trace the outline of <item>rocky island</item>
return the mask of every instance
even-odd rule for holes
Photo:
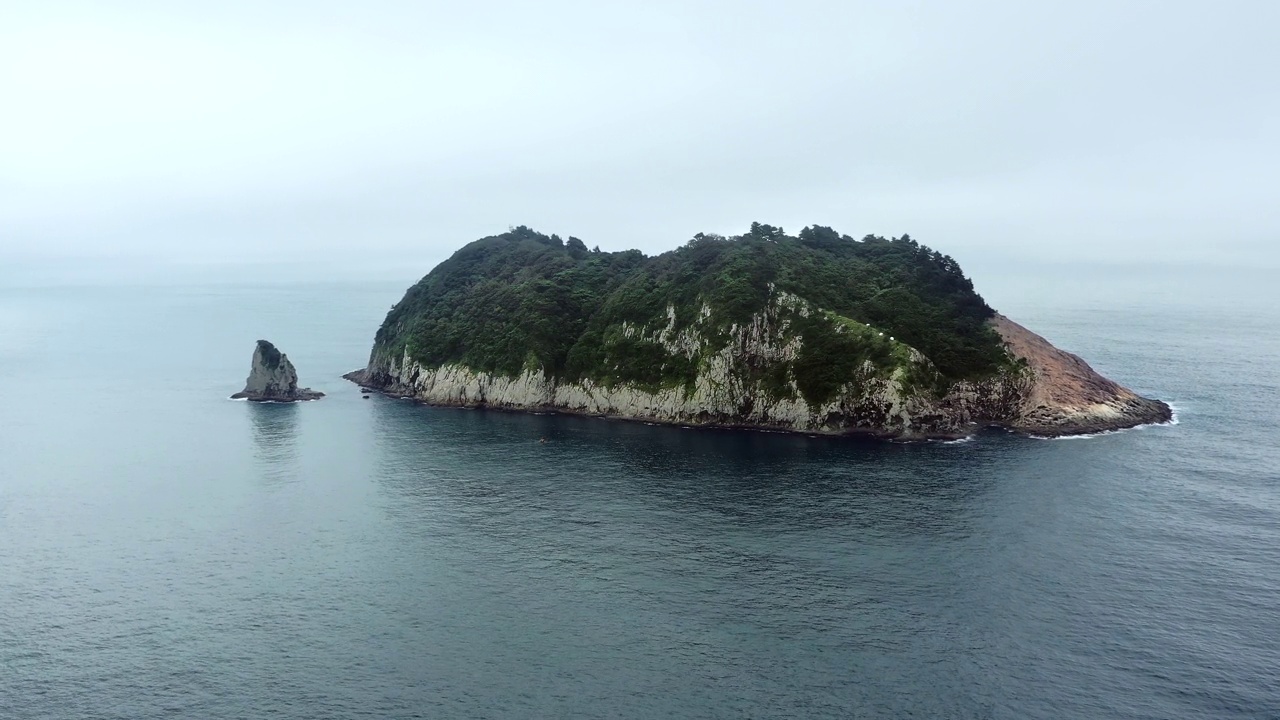
[[[231,396],[232,399],[247,399],[253,401],[293,402],[319,399],[325,394],[306,388],[299,388],[296,370],[285,354],[281,352],[271,343],[265,340],[258,340],[252,357],[250,373],[246,381],[245,389]]]
[[[963,437],[986,425],[1049,436],[1097,432],[1168,421],[1172,412],[1165,403],[1141,397],[1094,372],[1085,362],[990,309],[954,260],[909,238],[849,237],[824,227],[807,227],[794,236],[755,222],[747,235],[728,237],[700,233],[681,248],[649,258],[637,250],[607,253],[522,227],[466,245],[408,290],[377,331],[368,366],[345,377],[364,386],[434,404],[585,414],[689,425],[745,427],[827,434],[863,434],[908,439]]]

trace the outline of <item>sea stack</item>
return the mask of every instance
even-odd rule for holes
[[[285,354],[281,352],[268,340],[258,340],[253,354],[251,368],[244,390],[233,395],[231,399],[247,399],[253,401],[293,402],[320,399],[323,393],[306,388],[299,388],[296,370]]]

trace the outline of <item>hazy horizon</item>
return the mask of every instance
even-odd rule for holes
[[[957,258],[971,274],[1074,262],[1113,267],[1280,268],[1280,213],[1272,196],[1280,178],[1279,98],[1269,77],[1280,53],[1269,37],[1280,8],[1267,3],[983,3],[965,8],[930,2],[885,7],[840,3],[654,3],[623,9],[556,1],[531,8],[509,2],[479,8],[400,2],[342,5],[230,3],[203,9],[133,1],[107,11],[88,3],[52,3],[6,10],[0,28],[0,91],[16,111],[0,116],[0,259],[10,276],[127,277],[214,268],[315,268],[325,276],[418,277],[466,242],[522,224],[613,250],[665,251],[701,232],[740,233],[756,220],[796,231],[807,224],[826,224],[852,236],[908,234]]]

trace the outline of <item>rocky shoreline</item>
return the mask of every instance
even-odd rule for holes
[[[1170,422],[1173,418],[1172,407],[1161,401],[1142,397],[1098,373],[1080,357],[1057,348],[1044,338],[1001,315],[996,315],[991,324],[1000,334],[1011,354],[1026,361],[1037,379],[1021,413],[1007,425],[1008,429],[1024,434],[1045,437],[1056,437],[1099,433]]]
[[[1110,418],[1103,415],[1074,417],[1049,415],[1041,419],[1033,415],[1023,419],[1015,426],[1008,428],[1022,434],[1047,438],[1099,434],[1143,426],[1167,424],[1173,421],[1173,409],[1164,402],[1138,397],[1120,403],[1116,416]]]
[[[858,436],[905,440],[955,440],[969,437],[985,427],[998,427],[1026,436],[1049,437],[1094,434],[1172,421],[1172,409],[1161,401],[1144,398],[1097,373],[1079,357],[1063,351],[1021,326],[998,314],[991,322],[1013,356],[1023,361],[1023,370],[979,383],[957,383],[945,398],[929,401],[907,395],[891,384],[878,387],[874,392],[819,408],[776,403],[767,407],[765,397],[735,397],[736,405],[716,404],[723,398],[700,391],[669,396],[627,388],[608,388],[578,383],[565,384],[536,371],[514,378],[498,377],[459,366],[423,367],[405,355],[399,359],[375,356],[368,367],[343,375],[346,380],[394,397],[404,397],[435,406],[498,409],[508,411],[558,413],[679,426],[748,429],[826,436]],[[728,375],[711,378],[712,385],[723,384]],[[735,415],[734,407],[744,407],[748,411]]]
[[[366,368],[344,373],[343,378],[359,386],[362,393],[376,393],[391,399],[408,400],[431,407],[490,411],[523,414],[558,415],[685,428],[725,430],[743,430],[773,433],[831,437],[862,437],[883,440],[901,439],[900,435],[868,428],[848,428],[840,431],[821,429],[802,430],[780,425],[722,422],[686,422],[662,418],[588,412],[553,405],[518,407],[506,404],[491,404],[481,400],[462,402],[433,400],[414,395],[404,386],[395,384],[383,387],[365,381],[369,376]],[[911,438],[918,440],[947,441],[960,440],[970,436],[970,433],[935,433]],[[981,429],[975,425],[973,431]]]
[[[658,418],[584,412],[556,406],[513,407],[508,405],[491,405],[483,401],[465,402],[440,402],[415,396],[402,386],[377,387],[375,383],[367,383],[367,369],[360,369],[344,374],[343,378],[359,386],[366,398],[371,391],[391,399],[408,400],[432,407],[533,414],[561,415],[674,427],[725,430],[741,430],[823,437],[858,437],[889,441],[923,441],[948,442],[968,439],[985,429],[997,429],[1029,437],[1051,439],[1064,437],[1097,435],[1146,426],[1167,424],[1173,420],[1172,410],[1163,402],[1141,398],[1142,407],[1136,407],[1123,419],[1112,420],[1081,418],[1072,422],[1047,416],[1042,423],[1026,422],[1017,424],[975,423],[958,432],[933,432],[904,436],[897,433],[864,428],[849,428],[842,430],[811,429],[803,430],[777,425],[711,422],[694,424]]]

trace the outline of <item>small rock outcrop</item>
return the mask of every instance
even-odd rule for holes
[[[299,388],[296,370],[285,354],[279,351],[270,341],[258,340],[253,354],[251,368],[244,390],[231,396],[234,399],[247,399],[253,401],[291,402],[313,400],[323,397],[323,393],[306,388]]]

